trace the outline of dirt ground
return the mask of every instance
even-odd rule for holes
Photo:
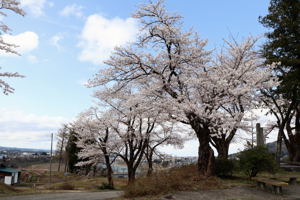
[[[266,191],[259,189],[254,186],[253,187],[249,186],[240,186],[228,189],[216,190],[211,190],[195,192],[178,192],[174,194],[166,195],[161,198],[161,200],[171,199],[178,200],[300,200],[300,185],[294,185],[288,186],[283,188],[283,194],[281,195],[272,194],[271,191]]]
[[[99,200],[110,199],[118,197],[122,195],[122,192],[116,191],[110,191],[108,192],[86,192],[78,193],[80,192],[60,193],[38,194],[32,195],[9,196],[7,197],[0,197],[0,200]]]

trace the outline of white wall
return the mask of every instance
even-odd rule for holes
[[[12,183],[18,183],[18,172],[16,173],[14,173],[14,182]]]
[[[8,185],[11,185],[12,183],[12,176],[5,176],[5,178],[4,183]]]

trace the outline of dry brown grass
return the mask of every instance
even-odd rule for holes
[[[16,193],[19,191],[14,188],[3,183],[0,183],[0,194],[5,194]]]
[[[183,191],[187,190],[191,191],[193,190],[208,189],[212,189],[220,187],[220,181],[216,177],[206,178],[198,176],[197,171],[197,167],[194,165],[190,165],[188,166],[184,166],[171,169],[167,171],[163,171],[155,173],[150,177],[144,177],[137,179],[135,184],[128,186],[125,190],[125,197],[131,197],[129,198],[135,197],[151,195],[156,195],[168,193],[174,191]]]

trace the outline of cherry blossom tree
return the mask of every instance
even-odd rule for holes
[[[233,104],[239,105],[239,101],[243,103],[244,109],[250,109],[255,101],[259,88],[268,88],[277,83],[271,77],[270,67],[264,68],[263,63],[254,49],[255,40],[251,38],[240,44],[229,43],[226,51],[214,57],[211,52],[204,49],[207,42],[200,39],[194,31],[184,32],[182,27],[181,16],[169,13],[164,9],[163,0],[140,6],[134,16],[141,22],[141,30],[138,40],[134,44],[116,49],[113,55],[106,63],[108,67],[98,73],[89,83],[93,86],[108,86],[113,94],[129,86],[138,89],[141,98],[147,99],[156,97],[154,104],[163,108],[168,112],[171,119],[190,125],[199,141],[199,148],[198,169],[200,175],[209,176],[214,175],[214,154],[210,145],[211,137],[217,136],[224,130],[233,130],[239,126],[244,112],[234,112],[230,114],[226,109]]]
[[[101,88],[95,91],[94,95],[98,101],[98,106],[110,113],[107,122],[107,128],[111,129],[111,133],[115,135],[113,142],[119,148],[113,153],[123,160],[127,166],[128,176],[128,185],[135,181],[136,172],[144,157],[145,156],[148,161],[150,171],[152,172],[152,160],[153,154],[157,147],[163,144],[182,145],[182,135],[185,133],[181,127],[174,127],[174,123],[169,119],[169,115],[160,108],[155,102],[158,98],[142,98],[137,89],[130,89],[130,87],[126,87],[116,93],[113,92],[109,89]],[[179,129],[183,134],[174,134],[175,129],[179,133]]]
[[[1,0],[0,3],[0,16],[6,16],[8,15],[4,12],[8,10],[12,11],[17,14],[24,16],[25,12],[20,8],[20,2],[16,0]],[[15,49],[17,46],[13,44],[8,43],[3,40],[2,34],[10,32],[10,28],[0,20],[0,51],[5,51],[3,52],[19,55],[17,51]],[[25,77],[16,72],[15,73],[7,72],[0,72],[0,87],[5,95],[7,95],[14,92],[14,90],[8,83],[3,80],[3,78],[20,77]]]
[[[112,165],[116,158],[116,156],[119,151],[119,145],[117,136],[112,129],[110,123],[110,117],[109,112],[103,114],[95,108],[91,108],[85,112],[81,113],[76,122],[75,123],[76,130],[78,134],[78,140],[77,145],[81,150],[78,155],[82,161],[77,164],[79,166],[91,165],[95,166],[100,163],[104,163],[106,167],[108,184],[112,189],[114,186],[112,175],[113,174]]]
[[[160,111],[153,109],[152,105],[146,104],[148,102],[142,100],[138,97],[130,90],[124,90],[116,96],[113,94],[108,99],[107,96],[101,98],[111,107],[114,114],[111,120],[111,126],[118,138],[116,142],[123,149],[116,154],[125,162],[127,167],[128,177],[128,184],[134,183],[136,175],[136,172],[142,161],[144,156],[144,153],[149,144],[151,136],[160,128],[157,128],[158,124],[162,120]]]
[[[261,99],[264,95],[259,89],[268,89],[277,85],[276,79],[272,76],[271,71],[266,69],[255,47],[257,39],[250,37],[240,44],[234,38],[232,42],[225,41],[227,45],[215,58],[214,64],[218,69],[222,69],[223,73],[227,73],[227,75],[220,73],[220,77],[224,78],[231,85],[227,85],[227,96],[235,96],[232,102],[228,101],[220,105],[219,111],[224,112],[227,116],[220,121],[221,124],[225,124],[228,119],[231,118],[233,125],[228,127],[216,128],[219,132],[211,138],[211,144],[217,149],[219,157],[227,159],[228,155],[229,146],[238,129],[246,129],[246,123],[247,117],[245,116],[245,112],[251,112],[251,110],[261,107]]]

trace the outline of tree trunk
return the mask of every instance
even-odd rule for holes
[[[300,111],[298,107],[296,111],[295,124],[295,136],[294,134],[295,140],[295,155],[293,159],[294,162],[300,162]]]
[[[300,124],[299,119],[300,117],[298,113],[296,111],[295,122],[295,131],[294,133],[291,126],[291,122],[292,116],[287,120],[286,125],[286,130],[288,134],[288,138],[284,137],[285,143],[288,150],[289,156],[289,160],[293,162],[299,162],[300,160],[300,130],[299,132]]]
[[[212,149],[209,144],[210,138],[210,136],[208,128],[204,129],[200,129],[200,130],[196,132],[199,143],[198,156],[198,171],[200,176],[206,176],[204,177],[214,176],[215,174],[215,160],[214,153]]]
[[[153,159],[152,161],[153,157],[153,152],[151,149],[147,157],[148,167],[147,176],[151,176],[153,172]]]
[[[218,158],[224,159],[228,159],[228,155],[229,149],[230,144],[236,133],[237,129],[232,129],[229,134],[221,134],[220,137],[211,137],[211,141],[210,139],[211,144],[215,147],[218,153]]]
[[[215,174],[215,160],[214,153],[209,143],[210,143],[211,136],[210,135],[210,131],[207,124],[200,119],[196,114],[191,112],[192,113],[186,113],[187,118],[189,119],[189,123],[194,131],[197,137],[199,142],[198,155],[198,172],[200,176],[206,176],[204,177],[214,176]]]
[[[110,163],[109,156],[105,156],[106,165],[107,171],[107,177],[108,185],[112,188],[114,188],[114,184],[112,176],[113,172],[112,168]]]
[[[281,127],[279,127],[278,135],[277,139],[277,143],[276,156],[276,161],[278,165],[280,162],[281,155],[282,149],[282,140],[284,133],[284,128],[281,124]]]
[[[129,166],[128,166],[128,185],[130,185],[134,183],[135,181],[135,170],[132,165],[131,167]]]
[[[223,142],[216,148],[218,153],[218,158],[224,159],[228,159],[229,144],[231,143],[228,143],[225,141]]]
[[[153,166],[152,159],[149,163],[148,161],[148,167],[147,176],[151,176],[153,172]]]

